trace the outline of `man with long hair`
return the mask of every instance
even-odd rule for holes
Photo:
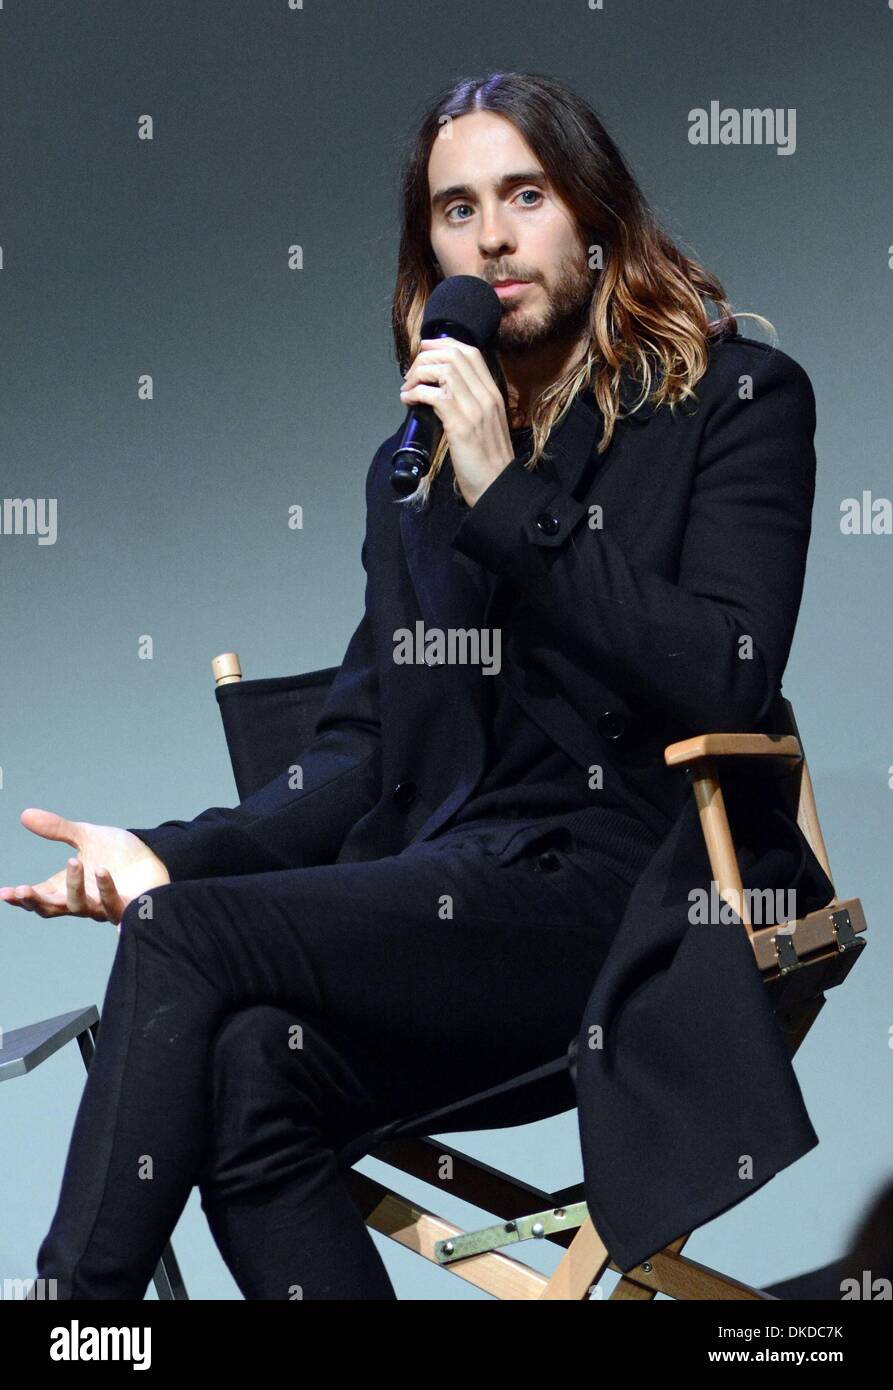
[[[758,728],[775,702],[797,619],[810,530],[815,474],[813,392],[804,370],[778,349],[741,337],[721,285],[660,231],[620,152],[589,105],[552,77],[502,72],[450,87],[423,118],[406,166],[393,328],[404,404],[430,403],[445,428],[431,468],[414,495],[396,505],[389,472],[399,430],[377,449],[366,478],[366,605],[294,780],[291,767],[241,804],[143,830],[100,826],[29,808],[25,826],[78,852],[45,883],[1,890],[6,901],[48,917],[67,913],[120,924],[100,1034],[72,1135],[58,1207],[38,1257],[38,1278],[55,1279],[62,1298],[139,1298],[196,1183],[216,1241],[246,1298],[393,1298],[392,1284],[345,1181],[342,1155],[379,1122],[431,1111],[559,1056],[572,1039],[635,882],[672,825],[687,792],[683,771],[662,765],[664,744],[693,732]],[[494,287],[504,306],[492,371],[479,351],[453,339],[420,340],[425,301],[443,276],[476,275]],[[496,630],[504,637],[499,668],[395,658],[399,635],[421,622],[438,631]]]

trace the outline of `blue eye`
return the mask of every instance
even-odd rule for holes
[[[543,198],[543,194],[539,190],[532,188],[523,189],[516,197],[520,198],[527,194],[533,195],[536,201],[532,203],[521,204],[524,208],[535,208]],[[453,214],[463,208],[470,208],[470,204],[456,204],[445,213],[446,220],[462,221],[470,219],[464,218],[453,218]]]

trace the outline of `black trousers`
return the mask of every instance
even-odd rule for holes
[[[195,1184],[217,1246],[246,1299],[383,1299],[395,1296],[379,1252],[346,1186],[340,1148],[385,1121],[417,1115],[484,1089],[559,1055],[577,1032],[588,995],[623,913],[633,880],[593,849],[574,845],[545,853],[537,843],[516,857],[494,853],[492,827],[466,825],[380,860],[169,883],[128,904],[103,1004],[98,1040],[75,1121],[55,1216],[38,1252],[38,1279],[55,1279],[59,1299],[140,1299]]]

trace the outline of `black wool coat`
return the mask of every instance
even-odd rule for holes
[[[787,354],[751,339],[715,342],[693,402],[655,409],[650,402],[619,423],[606,453],[593,452],[604,422],[592,396],[578,396],[547,442],[554,472],[549,479],[513,460],[455,525],[457,509],[413,510],[395,502],[389,466],[400,430],[379,446],[366,476],[365,607],[301,763],[304,786],[296,793],[288,770],[233,808],[212,807],[193,819],[135,831],[163,857],[173,880],[381,857],[433,836],[470,797],[484,765],[486,741],[479,670],[467,665],[395,665],[393,636],[398,628],[467,628],[471,620],[501,628],[503,675],[521,706],[584,771],[601,765],[634,813],[653,828],[658,849],[637,881],[571,1047],[588,1209],[614,1260],[625,1270],[735,1204],[818,1143],[786,1047],[741,922],[692,923],[690,893],[710,889],[711,873],[694,801],[682,770],[663,765],[666,744],[702,732],[772,730],[803,588],[815,484],[815,403],[809,377]],[[827,903],[834,890],[769,778],[735,768],[723,780],[746,887],[797,889],[797,916]],[[536,840],[543,826],[505,823],[505,853]],[[499,577],[483,614],[468,558]],[[627,376],[622,399],[628,408],[639,394]],[[579,831],[584,810],[566,821]]]

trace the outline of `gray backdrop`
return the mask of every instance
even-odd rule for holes
[[[839,895],[861,897],[871,929],[871,948],[844,988],[833,993],[795,1065],[821,1145],[744,1203],[695,1235],[685,1254],[761,1284],[833,1259],[889,1168],[891,693],[891,536],[841,534],[842,499],[890,494],[888,416],[891,216],[889,86],[893,15],[885,0],[834,2],[606,0],[601,10],[583,0],[351,2],[84,4],[30,2],[0,12],[3,54],[3,498],[58,498],[56,543],[2,533],[0,883],[36,882],[64,864],[66,848],[41,841],[18,822],[29,804],[94,822],[147,825],[236,800],[213,691],[210,658],[236,649],[248,678],[336,665],[362,610],[363,477],[376,446],[404,418],[388,326],[397,250],[397,178],[402,151],[420,113],[445,82],[503,67],[544,71],[566,80],[593,104],[620,145],[668,231],[724,281],[735,308],[765,313],[812,378],[818,402],[818,484],[804,602],[785,682],[804,736]],[[0,1277],[28,1277],[52,1214],[84,1072],[75,1045],[2,1090]],[[48,921],[3,904],[0,1024],[5,1030],[102,999],[117,940],[114,926],[66,918]],[[582,1176],[573,1112],[527,1129],[462,1136],[458,1146],[551,1189]],[[711,104],[796,110],[796,147],[690,144],[688,112]],[[173,1239],[192,1297],[238,1298],[193,1194]],[[378,1237],[400,1298],[479,1298],[480,1292]],[[488,1217],[397,1173],[395,1187],[459,1221],[485,1225]],[[561,1252],[537,1246],[530,1258],[550,1270]],[[152,374],[154,399],[137,398],[141,375]],[[151,114],[155,138],[138,140],[138,121]],[[288,268],[289,246],[303,247],[303,270]],[[303,507],[303,529],[289,529],[288,507]],[[144,634],[155,643],[151,660],[138,655]]]

